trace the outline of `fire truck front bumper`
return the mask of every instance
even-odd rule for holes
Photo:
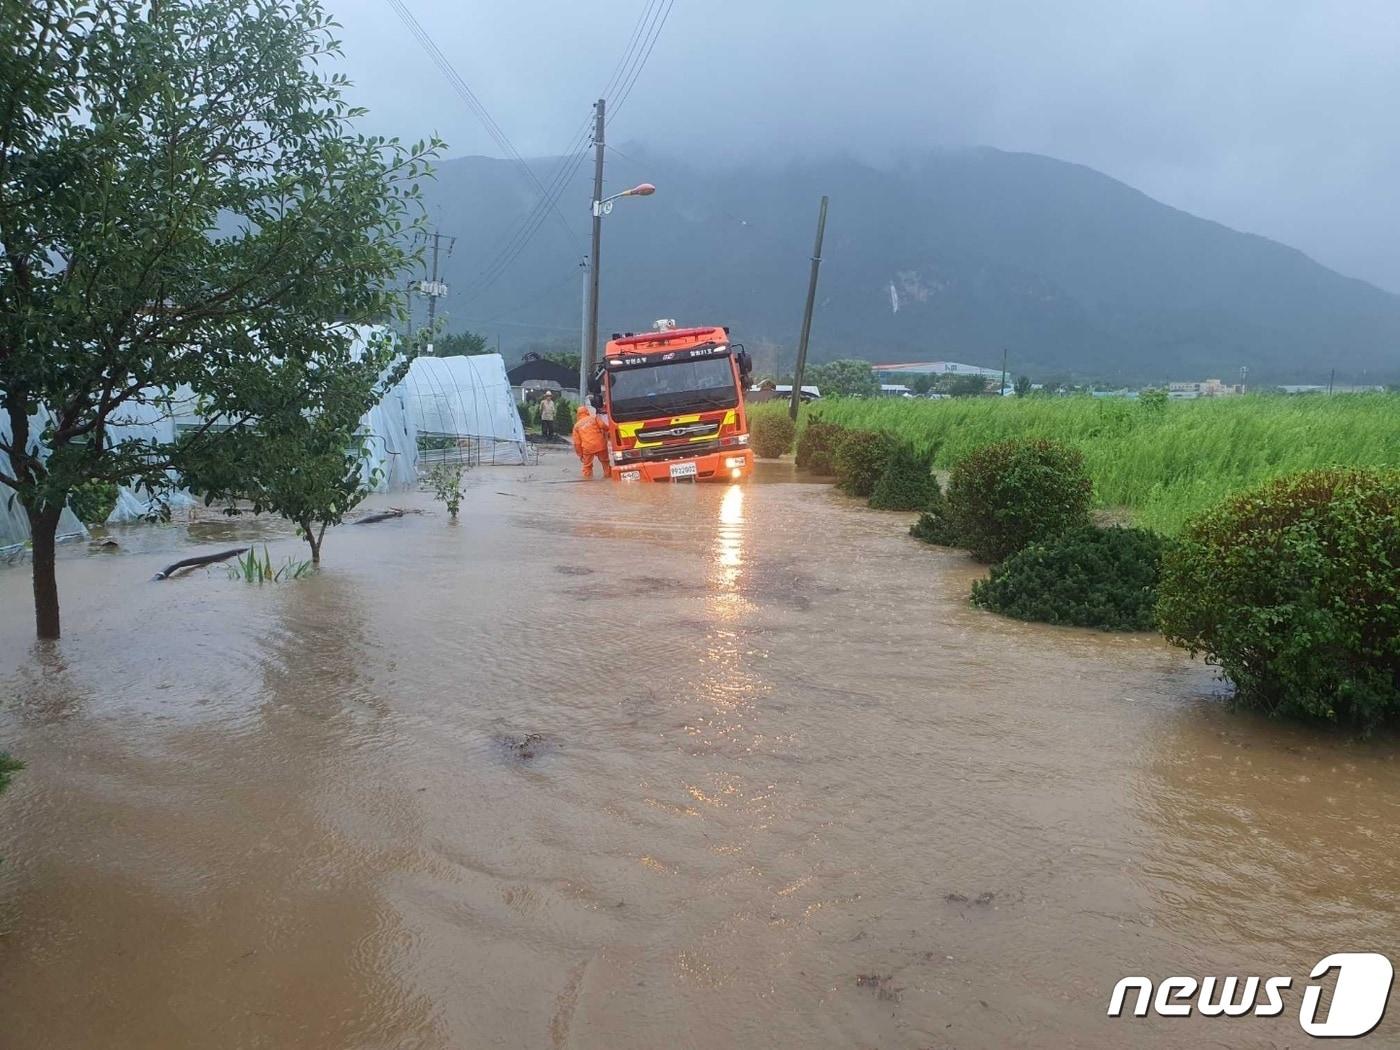
[[[751,476],[754,466],[753,452],[744,446],[693,456],[614,463],[611,469],[612,479],[625,482],[647,482],[670,481],[690,482],[703,481],[733,482],[743,480]]]

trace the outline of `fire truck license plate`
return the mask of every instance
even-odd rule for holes
[[[688,478],[692,478],[697,476],[697,468],[695,462],[684,462],[670,464],[669,471],[671,479]]]

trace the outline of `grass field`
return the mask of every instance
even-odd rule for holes
[[[935,468],[948,469],[975,447],[1010,437],[1030,436],[1054,439],[1082,449],[1099,507],[1127,509],[1134,522],[1172,535],[1193,515],[1232,493],[1279,474],[1323,466],[1400,466],[1400,394],[1356,394],[1330,396],[1250,396],[1170,402],[1156,407],[1132,401],[1088,398],[969,398],[935,401],[900,399],[832,399],[803,411],[850,427],[894,432],[933,457]]]

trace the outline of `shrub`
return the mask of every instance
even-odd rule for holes
[[[1152,531],[1132,528],[1096,528],[1091,526],[1073,530],[1047,542],[1034,544],[1016,553],[991,570],[990,578],[973,584],[972,604],[1018,619],[1120,631],[1144,631],[1153,629],[1164,540]]]
[[[463,463],[444,462],[434,466],[427,476],[428,483],[434,492],[434,500],[444,503],[453,522],[457,519],[463,495],[462,488],[462,478],[465,468]]]
[[[884,469],[873,489],[870,500],[871,508],[891,510],[926,510],[935,496],[937,483],[932,474],[929,460],[917,454],[910,444],[897,442],[888,458]]]
[[[892,436],[883,432],[852,431],[845,435],[835,448],[832,463],[839,487],[850,495],[867,498],[871,496],[898,444]]]
[[[809,418],[801,430],[796,443],[795,461],[798,468],[807,470],[814,474],[829,475],[834,472],[832,458],[836,448],[844,437],[851,432],[847,428],[815,418]]]
[[[946,497],[946,516],[959,544],[967,547],[977,559],[995,563],[1031,544],[1087,524],[1093,485],[1084,471],[1082,455],[1078,451],[1044,439],[1014,439],[985,446],[972,452],[952,470]]]
[[[764,458],[778,458],[792,449],[796,433],[796,426],[785,406],[782,411],[764,411],[752,413],[749,418],[750,432],[750,443],[756,456]]]
[[[1268,712],[1333,720],[1367,729],[1400,716],[1400,469],[1350,469],[1312,470],[1280,478],[1231,499],[1188,523],[1181,544],[1165,557],[1158,617],[1168,639],[1218,664],[1235,685],[1237,701]]]

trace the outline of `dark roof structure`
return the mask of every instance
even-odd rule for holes
[[[529,380],[557,382],[564,389],[576,389],[578,385],[578,376],[577,371],[544,359],[534,353],[527,353],[521,363],[506,372],[511,386],[519,386]]]

